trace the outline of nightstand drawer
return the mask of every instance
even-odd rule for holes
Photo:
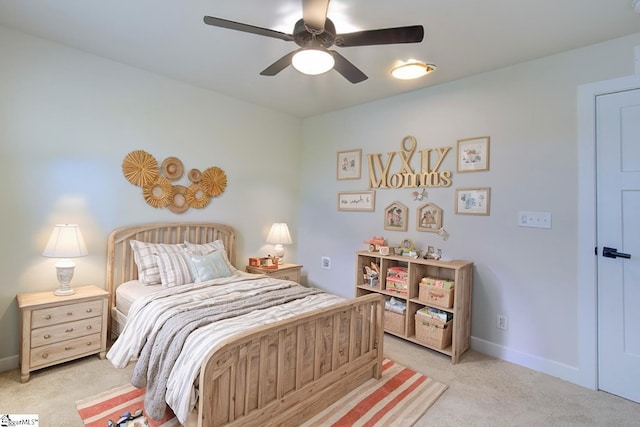
[[[61,323],[74,321],[102,315],[103,300],[90,301],[49,308],[32,310],[31,328],[37,328]]]
[[[62,360],[75,358],[83,354],[91,354],[101,349],[102,345],[101,337],[101,333],[91,335],[57,343],[36,348],[31,351],[30,366],[33,368],[54,363]]]
[[[288,270],[280,271],[276,271],[269,275],[271,276],[271,277],[283,280],[288,280],[293,281],[299,283],[300,281],[300,271],[297,269],[290,269]]]
[[[31,347],[34,348],[76,338],[101,332],[103,320],[102,316],[79,320],[78,321],[49,326],[39,328],[31,330]]]

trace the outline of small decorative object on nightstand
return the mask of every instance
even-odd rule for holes
[[[21,374],[21,382],[27,382],[32,371],[98,353],[100,358],[104,358],[106,353],[108,292],[95,286],[76,287],[74,294],[66,296],[57,296],[50,292],[21,293],[16,296],[20,311],[21,339],[20,356]]]
[[[259,274],[264,274],[271,277],[286,280],[290,280],[295,282],[300,283],[301,279],[301,271],[302,265],[284,263],[278,265],[277,269],[269,268],[265,268],[247,265],[245,270],[250,273]]]

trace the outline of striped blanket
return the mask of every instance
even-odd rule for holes
[[[287,281],[242,274],[229,278],[165,289],[135,302],[131,308],[124,330],[106,356],[115,367],[124,367],[131,361],[137,359],[132,383],[138,386],[147,386],[146,397],[151,405],[144,404],[150,417],[163,412],[165,401],[172,409],[181,423],[185,422],[196,401],[196,390],[193,385],[199,374],[200,366],[210,349],[230,336],[247,330],[341,301],[341,298]]]

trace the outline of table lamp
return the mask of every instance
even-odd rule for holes
[[[60,296],[71,295],[75,292],[70,286],[70,282],[74,274],[75,264],[70,258],[86,256],[88,252],[78,225],[74,224],[57,224],[54,229],[42,254],[44,257],[61,258],[56,263],[57,278],[60,286],[53,294]]]
[[[275,244],[275,248],[274,256],[278,257],[278,261],[280,264],[284,256],[284,250],[283,245],[292,243],[291,235],[290,235],[288,227],[286,223],[274,223],[271,227],[266,240],[268,244],[269,243]]]

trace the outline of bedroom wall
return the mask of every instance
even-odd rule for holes
[[[299,261],[304,264],[309,282],[349,298],[354,295],[355,252],[368,247],[362,242],[373,236],[384,236],[392,246],[411,238],[419,249],[425,249],[429,245],[443,249],[446,257],[475,261],[472,315],[472,347],[477,350],[581,384],[592,384],[593,373],[581,369],[578,341],[577,225],[578,157],[577,122],[577,85],[634,74],[634,47],[640,44],[640,33],[632,36],[478,75],[469,78],[305,120],[303,128]],[[414,201],[410,189],[380,189],[376,191],[375,212],[338,212],[337,192],[366,190],[370,186],[366,154],[380,154],[384,163],[388,152],[402,152],[401,140],[409,134],[417,139],[417,149],[451,147],[440,169],[453,171],[451,187],[428,189],[428,200],[444,209],[443,226],[451,235],[446,242],[433,233],[415,231],[415,211],[422,202]],[[490,171],[456,174],[456,149],[457,139],[490,135]],[[491,187],[491,216],[454,215],[455,188]],[[359,148],[363,150],[362,179],[349,181],[336,181],[336,152]],[[383,210],[395,200],[409,207],[408,232],[387,231],[383,227]],[[518,211],[546,211],[552,213],[552,229],[520,228],[517,224]],[[497,314],[508,316],[508,331],[496,329]],[[400,172],[402,164],[399,153],[390,166],[392,173]],[[331,256],[331,270],[321,269],[321,256]],[[413,170],[420,170],[419,156],[416,152],[411,163]],[[445,67],[435,72],[446,73]]]
[[[2,184],[2,205],[0,270],[3,276],[0,292],[0,370],[17,366],[19,318],[15,295],[21,292],[52,290],[57,288],[54,261],[40,255],[55,223],[79,223],[90,255],[76,260],[76,274],[71,285],[92,284],[104,287],[107,235],[115,227],[155,221],[215,221],[229,224],[237,228],[237,265],[243,269],[249,256],[264,255],[272,248],[263,242],[272,222],[288,222],[293,233],[294,245],[287,250],[290,261],[295,258],[301,124],[299,119],[54,44],[0,27],[0,177]],[[146,205],[140,188],[129,183],[122,175],[121,164],[126,154],[135,149],[147,150],[160,162],[170,155],[182,160],[186,169],[219,166],[228,176],[228,190],[203,209],[191,209],[181,215]],[[179,183],[188,183],[186,176]]]

